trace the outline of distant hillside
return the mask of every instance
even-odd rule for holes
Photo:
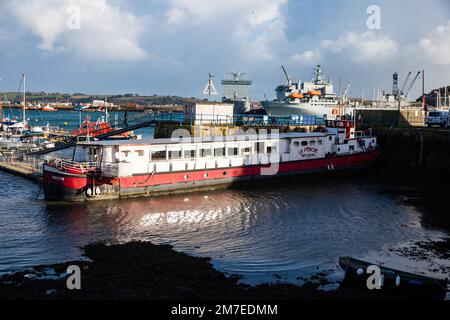
[[[426,96],[426,104],[430,106],[436,107],[437,105],[437,101],[438,91],[441,98],[440,104],[443,105],[444,103],[445,98],[445,93],[447,93],[447,104],[449,104],[450,89],[450,85],[442,87],[441,88],[433,89],[428,93],[424,96]],[[422,101],[422,97],[420,96],[416,101],[420,102]]]
[[[204,101],[207,99],[199,99],[192,97],[188,98],[176,96],[162,96],[158,95],[146,96],[142,96],[135,94],[111,95],[91,95],[80,93],[71,94],[63,93],[30,92],[29,92],[27,92],[26,95],[27,100],[34,103],[71,102],[75,104],[80,103],[88,103],[94,100],[103,100],[107,99],[107,101],[119,105],[136,104],[144,106],[163,105],[178,105],[182,106],[194,103],[200,101]],[[5,98],[9,101],[19,103],[22,99],[22,94],[18,94],[15,92],[8,92],[4,93],[0,93],[1,101]]]

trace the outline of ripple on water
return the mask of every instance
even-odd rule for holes
[[[171,243],[178,249],[194,255],[211,257],[216,268],[229,273],[242,273],[250,278],[254,275],[264,275],[256,281],[267,281],[267,276],[276,273],[297,272],[297,276],[304,270],[316,265],[335,267],[339,255],[363,256],[369,252],[381,252],[387,246],[436,235],[433,231],[420,228],[419,215],[413,208],[403,206],[369,186],[340,183],[300,183],[279,187],[265,186],[248,188],[244,190],[225,190],[192,194],[68,205],[50,204],[34,199],[40,188],[35,184],[20,178],[0,173],[0,180],[9,182],[0,184],[0,272],[10,271],[19,267],[79,258],[80,254],[79,248],[93,241],[115,241],[148,240],[158,243]]]

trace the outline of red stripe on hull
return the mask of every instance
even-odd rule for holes
[[[199,181],[215,179],[243,177],[246,176],[257,176],[261,175],[261,171],[265,166],[258,165],[253,166],[234,168],[211,169],[195,171],[190,171],[170,173],[162,173],[151,176],[148,174],[120,178],[121,188],[131,188],[161,185],[168,184],[180,183],[188,181]],[[291,162],[279,163],[278,172],[283,173],[293,171],[305,171],[323,169],[327,169],[329,163],[336,169],[349,166],[354,166],[372,161],[376,159],[378,155],[378,151],[374,151],[360,154],[341,157],[310,160],[306,160]],[[187,174],[187,179],[184,178]],[[204,176],[206,172],[207,177]]]
[[[213,180],[221,181],[225,179],[257,176],[262,177],[261,175],[263,168],[269,168],[269,166],[260,165],[234,168],[209,169],[201,170],[176,172],[170,173],[146,174],[117,178],[91,177],[79,175],[73,175],[52,169],[44,167],[44,188],[46,192],[46,198],[54,200],[60,196],[60,192],[56,195],[52,195],[55,189],[60,188],[67,190],[76,190],[79,198],[80,193],[84,196],[84,190],[92,186],[105,187],[109,187],[110,192],[115,194],[110,194],[108,198],[114,197],[119,198],[122,190],[125,194],[127,189],[132,190],[154,186],[170,186],[192,182],[205,182]],[[335,169],[349,168],[360,165],[366,164],[376,160],[379,154],[378,150],[373,150],[363,153],[338,157],[280,163],[278,169],[277,173],[284,174],[289,174],[289,172],[296,174],[303,172],[327,170],[329,166]],[[266,177],[277,176],[277,174],[266,176]]]

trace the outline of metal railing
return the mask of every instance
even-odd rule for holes
[[[59,169],[63,171],[71,171],[83,173],[96,172],[99,170],[97,162],[78,162],[70,160],[58,158],[52,158],[48,163]]]
[[[20,167],[36,172],[40,172],[42,168],[42,164],[44,160],[37,157],[32,156],[28,156],[24,154],[19,154],[19,155],[13,152],[14,153],[6,154],[4,153],[0,155],[0,162],[5,163],[7,163],[16,167]]]

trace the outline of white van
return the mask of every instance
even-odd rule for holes
[[[449,112],[447,111],[443,111],[435,110],[429,112],[425,122],[428,127],[435,126],[446,127],[448,126],[449,116]]]

